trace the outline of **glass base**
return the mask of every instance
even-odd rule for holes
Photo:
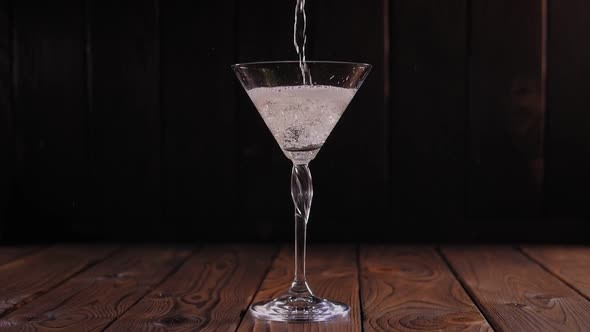
[[[261,319],[274,321],[295,322],[317,322],[326,321],[331,319],[344,317],[349,313],[349,308],[346,304],[319,298],[314,296],[298,296],[286,295],[275,299],[256,303],[251,306],[250,311],[256,318]]]

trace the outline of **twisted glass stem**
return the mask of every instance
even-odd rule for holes
[[[307,164],[294,164],[292,169],[291,182],[291,192],[295,210],[295,273],[293,282],[289,291],[290,294],[296,296],[311,296],[312,294],[306,281],[306,268],[305,264],[306,254],[306,228],[309,216],[313,194],[312,178],[309,168]]]

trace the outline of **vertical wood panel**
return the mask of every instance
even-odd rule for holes
[[[372,64],[373,68],[367,79],[345,112],[316,159],[311,164],[311,169],[314,176],[314,204],[312,208],[312,236],[318,238],[335,237],[340,240],[359,238],[358,220],[363,220],[366,226],[361,230],[373,230],[377,227],[387,227],[389,219],[385,212],[389,203],[386,199],[389,155],[387,149],[389,110],[385,109],[384,83],[386,69],[384,55],[385,14],[383,10],[383,0],[359,1],[348,1],[344,6],[341,1],[331,0],[308,1],[309,50],[308,59],[321,60],[364,62]],[[334,234],[334,228],[339,228],[339,234]]]
[[[84,14],[82,1],[42,2],[29,0],[13,1],[16,45],[15,57],[16,62],[15,113],[18,130],[18,167],[17,204],[13,206],[13,216],[19,220],[35,220],[35,232],[28,232],[30,223],[10,222],[11,239],[48,240],[48,234],[65,237],[69,227],[74,225],[80,213],[79,208],[83,192],[84,174],[85,80],[84,59]]]
[[[0,2],[0,241],[2,238],[3,230],[8,219],[6,210],[8,206],[11,195],[12,183],[12,176],[14,169],[14,145],[12,127],[12,37],[12,17],[10,1],[5,0]]]
[[[292,233],[292,204],[289,195],[289,163],[228,67],[232,62],[295,59],[292,42],[294,1],[224,2],[162,2],[163,24],[159,20],[159,1],[88,1],[92,103],[87,114],[85,54],[85,0],[47,3],[32,0],[0,1],[0,235],[4,224],[9,235],[25,234],[27,225],[18,220],[38,220],[33,236],[80,234],[111,237],[105,230],[110,225],[120,226],[119,237],[139,238],[159,228],[163,200],[167,223],[194,231],[172,237],[193,238],[206,222],[209,234],[230,226],[235,237],[289,238]],[[376,66],[312,167],[316,188],[310,233],[312,238],[398,238],[498,239],[564,235],[568,240],[582,237],[567,230],[529,231],[531,219],[541,217],[544,170],[543,135],[548,155],[545,186],[551,214],[564,220],[588,218],[585,189],[589,187],[590,139],[587,133],[587,88],[584,79],[590,72],[585,36],[590,8],[584,1],[549,2],[547,131],[544,135],[544,38],[546,1],[391,0],[391,29],[384,25],[384,0],[363,2],[308,1],[309,59],[365,61]],[[386,110],[384,86],[388,61],[392,64],[391,107]],[[482,227],[462,228],[465,210],[467,219],[496,222],[496,230]],[[11,54],[15,53],[14,111],[11,102]],[[386,33],[391,33],[392,58],[383,59]],[[393,220],[380,218],[386,205],[382,200],[392,201]],[[366,222],[364,234],[354,225],[357,218]],[[387,197],[388,173],[392,176],[392,197]],[[16,48],[11,51],[13,22]],[[410,237],[425,225],[430,230]],[[17,222],[3,223],[8,215]],[[510,225],[512,234],[501,233]]]
[[[268,238],[286,237],[292,233],[292,205],[289,191],[291,163],[284,155],[252,103],[244,91],[238,91],[238,100],[239,104],[237,137],[239,153],[239,207],[241,215],[255,231],[257,237]],[[238,62],[282,60],[296,60],[296,55],[293,44],[293,20],[295,1],[262,0],[253,2],[240,1],[236,2],[238,16],[236,30]]]
[[[230,227],[234,232],[225,232],[236,236],[241,233],[235,230],[247,227],[241,220],[235,218],[237,169],[235,122],[236,110],[235,95],[237,82],[230,66],[235,61],[234,36],[234,1],[199,2],[191,1],[176,2],[162,1],[162,81],[165,140],[166,221],[196,230],[205,228],[210,233],[221,232]],[[193,239],[196,233],[185,233],[186,239]]]
[[[89,126],[92,184],[94,207],[95,228],[103,233],[106,225],[117,225],[118,234],[108,234],[109,237],[138,237],[152,232],[161,216],[160,191],[160,154],[159,67],[158,9],[156,1],[108,1],[92,1],[91,5],[92,91],[93,100]]]
[[[520,240],[527,234],[522,232],[529,229],[523,220],[516,224],[513,220],[525,217],[538,217],[543,186],[543,127],[544,111],[542,63],[543,57],[543,0],[511,1],[472,1],[471,20],[469,75],[469,110],[470,139],[469,174],[469,217],[480,219],[506,220]],[[480,230],[486,234],[491,234],[488,228]]]
[[[590,115],[588,111],[590,106],[590,86],[587,81],[590,76],[590,46],[588,42],[588,31],[590,31],[590,2],[583,0],[573,0],[569,1],[548,1],[548,30],[547,105],[548,109],[547,126],[547,191],[553,214],[561,222],[570,219],[586,220],[590,215],[588,207],[588,188],[590,188],[590,177],[588,171],[590,167]],[[568,232],[567,237],[585,240],[583,232],[574,233]],[[571,224],[570,228],[564,226],[563,230],[569,229],[576,230],[582,224]]]
[[[392,115],[392,172],[393,220],[388,237],[395,236],[406,239],[427,224],[430,232],[420,232],[420,240],[425,240],[429,237],[440,239],[442,234],[449,236],[458,230],[458,225],[452,225],[462,220],[464,212],[464,169],[466,142],[465,72],[466,50],[466,0],[441,1],[423,0],[394,0],[391,7],[392,83],[391,111]]]

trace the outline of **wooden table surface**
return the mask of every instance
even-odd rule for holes
[[[292,278],[292,253],[289,246],[227,244],[193,247],[174,245],[132,246],[104,245],[57,245],[45,247],[0,247],[0,331],[324,331],[433,331],[590,331],[590,247],[540,246],[452,246],[446,247],[375,245],[321,245],[309,247],[308,255],[308,280],[317,295],[349,303],[352,309],[348,318],[329,322],[308,324],[270,323],[253,319],[246,310],[252,302],[278,295],[286,289]]]

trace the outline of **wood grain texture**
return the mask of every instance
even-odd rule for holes
[[[568,1],[548,1],[547,70],[547,135],[546,139],[547,161],[547,177],[546,195],[550,204],[550,213],[565,227],[553,228],[550,232],[559,239],[566,237],[574,240],[587,242],[586,232],[576,232],[580,227],[584,227],[590,215],[586,193],[590,185],[590,178],[587,173],[590,168],[590,132],[587,127],[590,122],[590,115],[587,111],[590,106],[590,86],[586,83],[590,75],[590,47],[585,36],[590,29],[590,2],[583,0],[572,0]]]
[[[0,265],[7,263],[17,258],[25,256],[32,253],[37,250],[42,248],[38,246],[10,246],[8,247],[0,247]]]
[[[367,246],[361,246],[360,260],[361,268],[361,291],[364,319],[364,331],[415,331],[424,329],[446,331],[492,331],[489,325],[436,251],[429,247]]]
[[[0,266],[0,283],[2,287],[0,291],[0,316],[20,307],[34,300],[81,271],[105,258],[116,249],[111,246],[59,246],[46,249],[29,256],[23,257]]]
[[[14,93],[15,97],[15,136],[17,153],[14,196],[10,211],[12,222],[7,224],[7,235],[14,241],[48,241],[47,235],[51,233],[53,241],[67,236],[80,220],[86,180],[85,166],[86,80],[84,58],[84,14],[83,1],[69,0],[56,3],[32,0],[12,1],[14,17],[15,59],[14,73],[15,79]],[[31,220],[35,220],[35,232],[30,232]]]
[[[207,220],[207,234],[228,234],[227,228],[234,230],[231,234],[234,239],[241,239],[242,232],[250,228],[250,224],[239,218],[235,218],[237,190],[236,108],[235,93],[239,84],[230,67],[235,61],[234,36],[234,1],[161,1],[162,46],[162,100],[165,152],[164,159],[165,183],[164,194],[166,219],[170,227],[178,226],[186,231],[175,233],[175,241],[179,236],[190,241],[205,226],[198,220]]]
[[[313,246],[309,248],[306,262],[308,282],[314,294],[320,297],[338,301],[348,304],[351,308],[348,318],[319,323],[295,324],[263,321],[254,319],[248,311],[237,331],[361,331],[361,322],[356,248],[352,246],[323,245],[325,246]],[[285,293],[293,280],[294,266],[293,248],[287,246],[282,249],[271,268],[255,298],[253,303],[277,297]]]
[[[576,289],[590,300],[590,247],[586,246],[525,246],[521,249],[533,259],[574,288]]]
[[[3,239],[4,220],[7,220],[7,208],[11,199],[12,189],[12,179],[14,171],[15,153],[13,133],[12,84],[12,55],[13,51],[12,36],[12,10],[9,1],[1,1],[0,4],[0,239]]]
[[[270,264],[274,249],[267,246],[229,245],[221,247],[209,247],[191,257],[183,266],[112,325],[107,331],[129,331],[133,330],[150,331],[227,331],[234,330]]]
[[[360,236],[374,236],[364,232],[375,227],[386,227],[393,224],[382,222],[387,216],[389,203],[387,199],[389,164],[389,118],[390,110],[386,109],[384,90],[386,67],[384,55],[384,35],[387,28],[384,21],[383,0],[349,1],[345,4],[340,0],[323,0],[306,2],[308,31],[307,59],[320,60],[363,62],[373,65],[372,70],[344,113],[315,160],[311,164],[311,171],[314,178],[314,202],[312,209],[313,236],[319,239],[331,239],[339,241],[357,241]],[[361,218],[365,219],[366,227],[359,229],[356,225],[356,221]],[[333,232],[335,228],[339,229],[338,233]]]
[[[128,249],[74,277],[42,297],[36,300],[33,305],[24,306],[0,320],[0,331],[101,331],[113,321],[125,312],[166,277],[188,257],[190,250],[163,248],[147,248]]]
[[[545,14],[543,0],[525,0],[521,1],[501,0],[472,1],[470,11],[470,28],[469,86],[468,91],[470,136],[469,141],[469,161],[468,215],[470,219],[490,219],[511,227],[514,239],[525,240],[530,231],[529,225],[512,221],[516,219],[539,217],[543,186],[544,146],[544,75],[543,71]],[[492,229],[481,229],[477,237],[489,236],[493,239],[507,235],[501,231],[503,227]]]
[[[442,236],[452,239],[464,218],[465,162],[467,136],[465,123],[467,114],[465,102],[466,52],[466,0],[391,0],[391,71],[392,75],[391,96],[392,125],[391,129],[392,177],[392,205],[395,227],[383,235],[383,241],[390,241],[392,236],[406,241],[409,234],[420,234],[419,241],[428,241],[430,236],[438,241]],[[422,232],[424,223],[428,223],[429,233]]]
[[[443,252],[462,282],[477,301],[484,314],[495,329],[502,331],[590,331],[590,303],[568,286],[519,252],[509,247],[444,247]]]
[[[88,219],[95,221],[89,224],[88,231],[99,233],[109,225],[117,229],[116,234],[109,234],[110,238],[130,238],[140,229],[143,236],[165,235],[155,223],[161,219],[160,170],[161,135],[159,101],[159,15],[156,1],[141,1],[92,0],[90,4],[90,28],[92,102],[89,118],[88,144],[90,164],[92,200],[95,204],[88,213]]]

